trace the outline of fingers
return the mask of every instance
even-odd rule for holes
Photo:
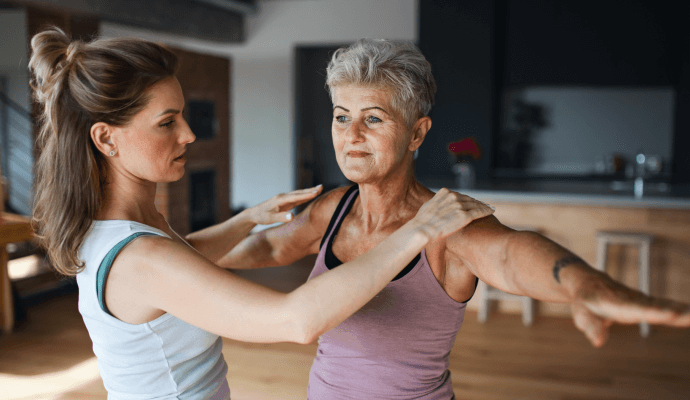
[[[291,209],[312,199],[319,195],[322,191],[323,185],[320,184],[316,186],[309,188],[297,190],[276,196],[276,201],[277,203],[273,211],[277,213],[277,222],[291,222],[294,217],[292,212],[283,213],[282,210]]]
[[[676,327],[690,327],[690,305],[669,300],[648,297],[643,302],[631,305],[626,313],[622,313],[621,319],[625,319],[627,323],[647,322],[651,324],[659,324]]]
[[[467,211],[468,216],[473,220],[479,219],[485,217],[494,213],[494,209],[484,206],[484,207],[472,209]]]
[[[272,209],[276,212],[279,212],[291,209],[298,205],[302,204],[313,199],[320,194],[323,188],[322,184],[311,188],[297,190],[287,193],[280,194],[275,197],[275,205]]]
[[[596,315],[583,306],[576,304],[572,304],[572,316],[576,327],[585,334],[586,338],[597,348],[602,347],[608,339],[609,331],[612,321],[600,317]]]
[[[494,209],[484,203],[467,196],[443,188],[437,192],[435,196],[421,207],[417,215],[420,221],[423,221],[430,234],[433,239],[439,239],[447,236],[461,229],[472,221],[489,215],[493,213]]]
[[[454,194],[457,200],[461,205],[462,209],[467,212],[466,213],[470,220],[473,220],[485,217],[494,213],[496,208],[483,202],[468,196],[454,192],[449,192]]]
[[[464,209],[468,210],[481,206],[488,208],[495,211],[495,207],[466,195],[456,192],[450,190],[446,188],[441,188],[436,194],[432,200],[436,199],[440,201],[447,199],[463,204]]]
[[[287,193],[281,193],[262,203],[256,206],[252,207],[253,211],[253,221],[258,224],[271,224],[279,222],[289,222],[294,219],[294,215],[289,211],[296,206],[311,200],[320,194],[323,189],[322,185],[310,188],[298,190]]]
[[[607,281],[605,286],[601,287],[596,296],[583,303],[588,309],[595,313],[618,323],[631,324],[642,322],[653,324],[661,324],[676,327],[690,327],[690,305],[683,303],[665,299],[651,297],[613,281]]]

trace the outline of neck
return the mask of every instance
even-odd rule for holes
[[[96,218],[108,220],[116,219],[136,221],[155,227],[161,224],[164,220],[163,216],[158,212],[155,206],[156,183],[145,181],[130,177],[124,176],[118,172],[110,171],[109,176],[109,182],[103,187],[103,200],[98,214]]]
[[[356,215],[362,219],[363,227],[367,233],[388,227],[392,224],[400,225],[413,217],[423,201],[421,197],[421,186],[416,180],[410,164],[409,168],[399,168],[400,173],[393,173],[377,182],[359,184],[360,195],[356,207]]]

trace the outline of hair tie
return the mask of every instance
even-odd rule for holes
[[[81,49],[81,44],[83,44],[79,41],[74,41],[69,44],[69,45],[66,50],[66,60],[67,64],[71,64],[76,56],[78,54]]]

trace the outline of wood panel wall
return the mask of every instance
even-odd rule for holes
[[[182,179],[175,182],[158,185],[156,197],[156,207],[166,218],[173,229],[180,234],[184,235],[191,232],[190,211],[190,172],[211,169],[215,170],[216,215],[216,224],[224,221],[231,216],[230,201],[230,76],[231,61],[227,58],[197,53],[177,48],[170,48],[180,59],[180,66],[177,77],[182,89],[186,103],[192,100],[210,101],[215,103],[215,118],[217,122],[217,132],[213,138],[197,140],[188,146],[186,155],[187,161],[185,166],[186,172]],[[183,114],[186,120],[189,121],[189,110],[186,105]]]
[[[596,242],[595,235],[598,230],[609,230],[650,233],[655,236],[651,254],[651,294],[681,301],[690,302],[690,210],[645,209],[539,204],[525,204],[492,202],[496,209],[495,216],[505,225],[533,229],[569,249],[594,266],[596,258]],[[637,287],[638,270],[637,263],[637,250],[633,247],[610,244],[606,271],[613,277],[631,287]],[[539,302],[537,314],[563,316],[570,314],[568,305]],[[500,311],[513,312],[520,312],[520,304],[516,302],[502,302],[499,306]],[[482,294],[478,293],[469,303],[469,308],[475,308]]]

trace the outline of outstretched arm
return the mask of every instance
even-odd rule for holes
[[[307,344],[322,333],[334,327],[360,308],[385,286],[429,241],[444,238],[473,220],[491,214],[492,210],[478,202],[443,189],[420,209],[415,217],[367,253],[315,278],[288,294],[278,292],[246,280],[218,267],[188,247],[163,237],[144,237],[137,239],[125,248],[114,262],[106,289],[106,300],[112,313],[118,318],[117,310],[124,300],[136,306],[144,305],[154,311],[162,310],[203,329],[233,339],[256,342],[293,341]]]
[[[605,341],[609,326],[614,322],[630,324],[644,321],[652,323],[684,327],[690,327],[690,305],[668,300],[652,298],[612,280],[609,276],[592,268],[584,261],[568,250],[535,232],[517,231],[503,226],[493,215],[474,222],[447,239],[447,251],[450,263],[464,264],[478,277],[488,284],[510,293],[527,296],[543,301],[571,303],[576,326],[583,331],[595,346],[601,346]]]

